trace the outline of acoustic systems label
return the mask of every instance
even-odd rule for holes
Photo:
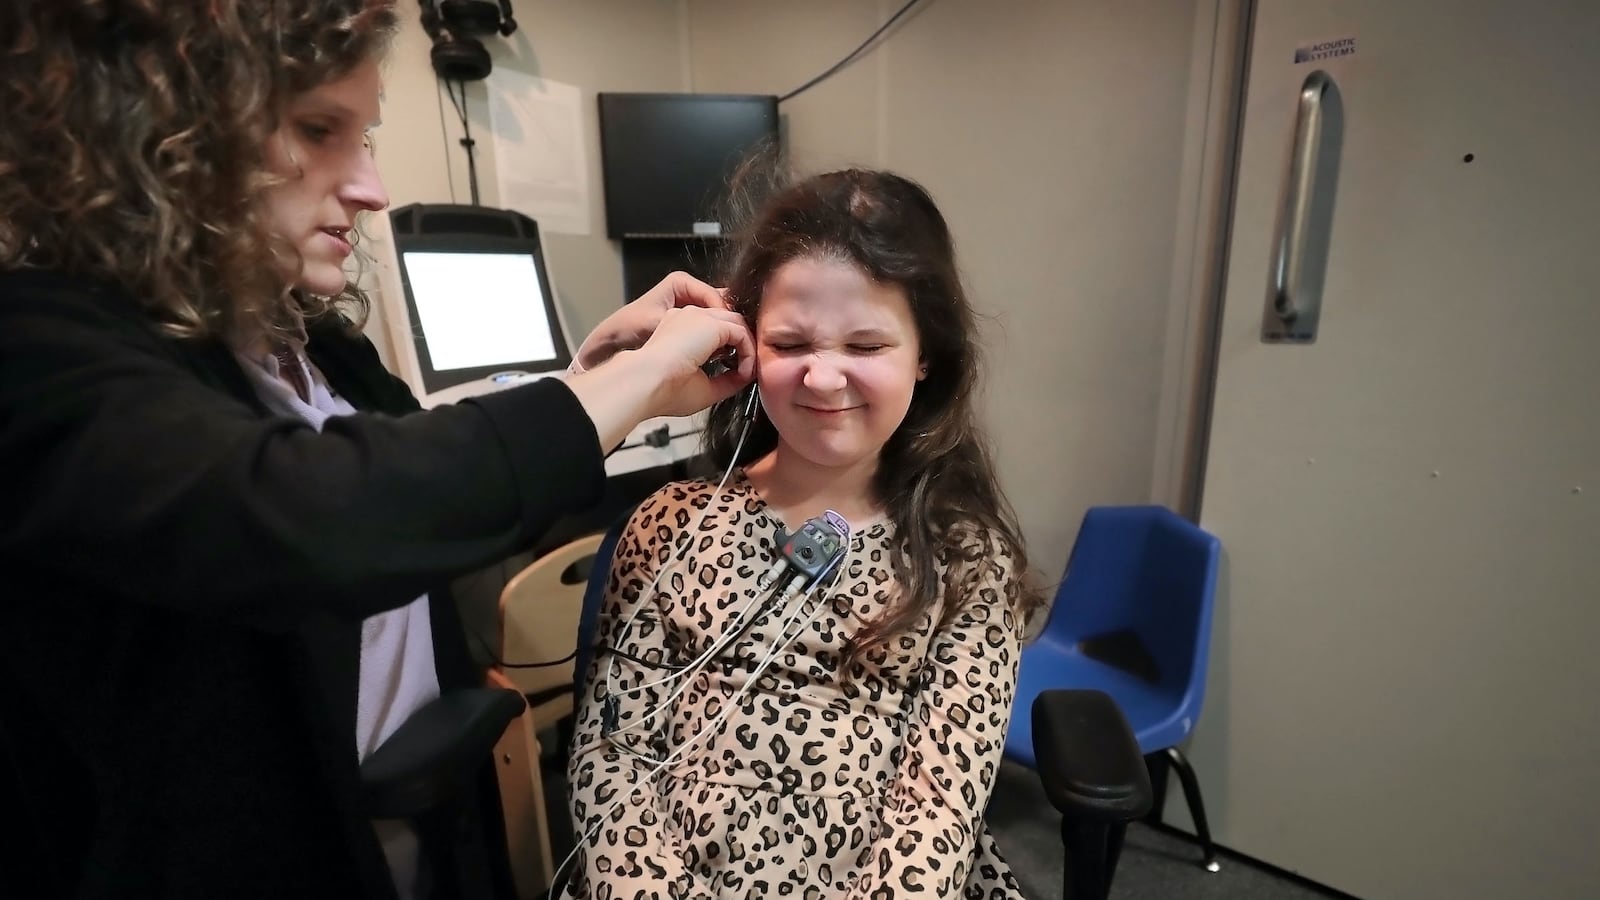
[[[1325,61],[1331,59],[1353,56],[1356,51],[1356,40],[1353,36],[1327,40],[1322,40],[1299,44],[1294,51],[1294,64]]]

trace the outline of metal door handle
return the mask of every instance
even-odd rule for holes
[[[1298,317],[1302,310],[1296,299],[1301,286],[1305,252],[1310,230],[1311,203],[1319,159],[1323,122],[1323,97],[1331,81],[1327,74],[1318,69],[1307,76],[1300,90],[1288,188],[1283,211],[1279,218],[1272,269],[1272,301],[1275,312],[1286,322]]]

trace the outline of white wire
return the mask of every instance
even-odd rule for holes
[[[803,594],[793,613],[784,621],[777,638],[772,641],[767,652],[738,691],[730,698],[726,707],[708,727],[702,729],[691,739],[682,743],[659,763],[658,770],[678,760],[690,749],[706,737],[718,733],[728,717],[739,707],[739,702],[756,684],[778,654],[792,641],[800,636],[826,607],[826,595],[821,596],[822,601],[810,620],[806,621],[792,636],[787,632],[793,623],[804,611],[814,591],[808,590]]]
[[[575,843],[573,850],[552,872],[555,877],[583,850],[586,843],[609,818],[615,810],[630,800],[634,792],[653,782],[656,776],[703,739],[720,731],[726,720],[738,706],[739,701],[757,682],[779,652],[806,632],[827,608],[827,589],[822,589],[820,605],[792,636],[788,634],[789,626],[804,610],[813,593],[822,587],[820,579],[803,594],[799,603],[780,629],[779,636],[771,643],[767,652],[745,683],[730,699],[726,707],[708,727],[704,728],[662,760],[657,761],[626,746],[625,742],[607,739],[618,751],[655,764],[649,772],[635,781],[627,791],[613,801]],[[847,539],[845,556],[841,561],[837,578],[845,577],[853,548],[853,540]],[[553,898],[558,881],[554,881],[547,897]]]
[[[617,690],[608,682],[607,696],[625,697],[685,676],[685,673],[703,664],[735,639],[743,628],[744,618],[752,606],[764,598],[758,590],[768,582],[768,578],[786,565],[781,558],[758,579],[757,590],[737,614],[732,628],[725,628],[723,633],[696,659],[658,679],[628,688]],[[626,635],[628,625],[621,635]]]
[[[717,733],[726,719],[738,706],[738,702],[756,683],[778,653],[803,634],[827,606],[827,592],[820,579],[803,593],[795,609],[781,626],[778,635],[770,644],[767,654],[758,664],[744,684],[733,696],[726,707],[709,728],[704,728],[690,740],[685,742],[663,760],[662,765],[670,763],[707,735]],[[802,614],[812,595],[819,591],[821,601],[815,613],[792,636],[788,633],[790,625]],[[843,573],[849,562],[851,547],[847,542],[845,555],[840,564],[840,573]]]
[[[619,692],[616,696],[627,696],[649,686],[678,678],[683,680],[667,697],[656,704],[642,716],[625,727],[615,729],[607,736],[612,737],[632,730],[650,721],[660,712],[670,709],[672,704],[693,684],[695,679],[723,649],[732,644],[743,632],[746,626],[745,614],[756,599],[763,599],[759,589],[740,611],[732,627],[727,628],[711,646],[692,662],[668,676],[655,682]],[[798,579],[789,583],[793,586],[790,591],[778,596],[778,604],[783,607],[793,600],[794,593],[801,585]],[[773,569],[783,566],[782,560]]]
[[[785,564],[780,553],[779,561],[758,580],[757,591],[736,616],[733,627],[724,629],[722,636],[697,658],[677,671],[648,685],[643,685],[620,692],[617,696],[625,696],[679,677],[683,679],[673,692],[627,726],[613,730],[608,738],[634,730],[655,718],[658,714],[671,709],[676,700],[694,684],[694,679],[709,665],[711,660],[742,633],[745,627],[744,616],[755,599],[763,595],[759,592],[768,576]],[[848,566],[852,549],[852,538],[846,535],[844,555],[839,564],[834,580],[842,576]],[[777,604],[781,609],[793,601],[794,590],[779,596]],[[820,585],[820,580],[811,585],[807,596]],[[629,748],[640,758],[650,758]],[[801,583],[797,580],[790,583],[797,589]]]
[[[778,651],[800,636],[815,620],[815,616],[791,636],[788,632],[789,626],[801,613],[814,592],[821,590],[822,602],[826,604],[827,591],[820,579],[805,590],[795,610],[780,628],[777,636],[769,645],[769,652],[752,675],[734,696],[733,701],[737,701],[742,694],[750,689]],[[848,538],[844,556],[840,562],[838,572],[842,575],[849,563],[852,548]],[[678,692],[658,706],[656,710],[669,709],[671,703],[693,682],[685,682]],[[716,730],[736,704],[730,701],[730,706],[711,726],[712,731]],[[780,607],[786,607],[793,599],[793,594],[780,599]],[[696,738],[685,744],[690,746],[701,736],[697,734]],[[818,611],[819,615],[823,607],[819,606]],[[655,714],[653,710],[646,718]],[[671,760],[671,754],[666,759]]]
[[[806,591],[794,613],[790,613],[789,620],[785,621],[779,634],[779,641],[774,641],[771,647],[750,676],[748,681],[735,692],[728,704],[707,729],[702,729],[693,737],[679,745],[664,759],[657,761],[631,748],[627,748],[622,741],[611,740],[611,738],[602,738],[623,753],[627,753],[649,762],[654,762],[654,767],[641,778],[637,778],[627,791],[613,801],[594,821],[594,825],[590,825],[578,840],[574,842],[573,851],[562,860],[562,865],[555,866],[555,874],[559,874],[582,850],[584,846],[606,822],[616,810],[631,799],[635,792],[646,785],[650,785],[663,770],[689,749],[711,735],[722,729],[722,725],[738,706],[738,701],[765,671],[766,666],[770,666],[779,649],[790,643],[784,638],[789,630],[789,626],[805,608],[806,603],[816,587],[814,584],[810,591]],[[816,621],[816,617],[820,616],[827,605],[825,601],[807,622],[795,634],[795,638],[805,633],[805,629],[811,627],[811,621]],[[555,897],[555,882],[551,883],[548,897]]]
[[[643,607],[654,597],[657,586],[664,575],[682,559],[693,542],[695,534],[736,466],[740,452],[750,431],[754,418],[755,397],[754,392],[747,408],[744,426],[723,476],[700,510],[698,518],[684,533],[684,537],[674,555],[657,573],[646,590],[640,594],[634,609],[613,643],[613,647],[627,636]],[[613,692],[618,659],[614,653],[608,657],[606,691],[608,696]]]

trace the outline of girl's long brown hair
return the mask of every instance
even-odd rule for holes
[[[340,76],[380,53],[397,25],[391,0],[8,0],[0,12],[0,270],[45,269],[121,285],[168,331],[184,337],[292,329],[302,314],[318,315],[339,299],[356,299],[358,318],[365,315],[365,301],[352,291],[340,298],[308,298],[292,293],[283,272],[300,270],[295,249],[270,229],[259,199],[272,180],[266,169],[265,146],[289,97]]]
[[[736,239],[725,282],[729,305],[754,326],[765,286],[782,264],[801,258],[840,259],[858,266],[876,282],[903,287],[916,325],[927,376],[917,384],[906,418],[882,450],[873,488],[896,528],[900,547],[893,564],[902,589],[896,604],[852,638],[846,659],[852,659],[910,629],[921,616],[931,612],[942,627],[982,588],[985,563],[1003,550],[1012,557],[1015,577],[1007,582],[1003,599],[1022,623],[1041,601],[1029,578],[1027,556],[1014,513],[996,481],[990,448],[975,418],[974,402],[981,368],[976,319],[960,279],[949,227],[927,191],[909,179],[887,172],[852,169],[812,177],[775,192]],[[770,421],[759,412],[737,461],[732,458],[742,426],[743,394],[711,408],[706,435],[708,460],[718,468],[756,460],[775,449],[779,435]]]

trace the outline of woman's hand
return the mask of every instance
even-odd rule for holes
[[[622,351],[597,368],[569,376],[565,381],[588,413],[604,448],[614,448],[643,420],[654,416],[690,415],[736,393],[754,378],[754,341],[742,317],[725,309],[691,307],[668,307],[657,316],[647,340],[638,349]],[[712,378],[702,368],[710,358],[723,356],[730,347],[734,355],[731,369]]]
[[[636,351],[627,352],[616,364],[638,371],[637,377],[656,383],[659,387],[649,415],[680,416],[693,414],[731,396],[750,382],[754,374],[754,342],[742,316],[724,309],[690,308],[667,309],[645,344]],[[724,357],[730,350],[734,356],[727,361],[728,371],[709,377],[703,366],[714,357]]]
[[[606,318],[585,340],[575,356],[574,372],[580,372],[595,368],[619,352],[636,349],[644,345],[669,311],[680,308],[697,307],[714,310],[726,310],[726,303],[718,290],[680,270],[669,275],[647,293]]]

